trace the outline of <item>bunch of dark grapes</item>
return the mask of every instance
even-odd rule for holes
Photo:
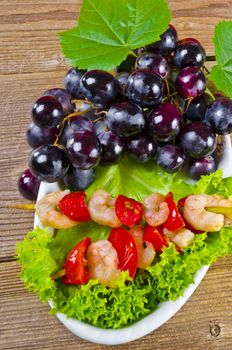
[[[32,110],[32,120],[27,131],[27,141],[33,150],[29,157],[29,168],[19,177],[18,186],[21,194],[29,199],[35,199],[37,194],[40,181],[53,182],[59,181],[73,191],[84,190],[94,181],[95,167],[100,166],[104,167],[119,163],[126,152],[136,162],[157,162],[161,168],[170,173],[186,168],[190,177],[197,179],[216,170],[215,150],[217,145],[217,135],[232,133],[232,101],[224,97],[214,99],[212,95],[206,92],[205,62],[206,58],[205,50],[196,39],[188,38],[178,41],[176,30],[172,25],[162,34],[159,41],[130,53],[125,61],[111,73],[100,70],[83,71],[72,67],[64,77],[64,87],[47,90],[35,103]]]

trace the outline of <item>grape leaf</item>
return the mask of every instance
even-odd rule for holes
[[[159,40],[160,35],[166,30],[170,21],[170,12],[166,0],[89,0],[84,0],[80,13],[77,26],[64,32],[60,33],[60,40],[62,49],[64,54],[69,60],[72,65],[82,69],[99,69],[110,70],[121,63],[127,56],[131,50],[147,45],[155,41]]]
[[[214,41],[217,64],[212,67],[210,74],[210,78],[214,83],[218,89],[224,93],[228,97],[232,98],[232,40],[231,42],[232,34],[232,21],[222,21],[215,27]]]

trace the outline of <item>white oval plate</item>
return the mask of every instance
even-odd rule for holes
[[[171,318],[187,301],[196,289],[205,275],[209,267],[210,266],[204,266],[195,274],[194,283],[188,286],[185,291],[182,297],[180,297],[174,301],[168,301],[160,304],[158,309],[134,324],[124,328],[115,330],[113,329],[106,329],[98,328],[72,318],[67,318],[65,314],[60,313],[56,314],[58,318],[64,325],[67,328],[76,335],[84,339],[95,343],[109,345],[114,345],[126,343],[137,339],[144,336],[158,328]],[[228,135],[224,137],[224,148],[223,153],[219,161],[219,167],[223,169],[224,177],[232,176],[232,157],[230,136]],[[46,183],[42,183],[38,195],[38,200],[48,193],[60,190],[59,186],[55,183],[51,184]],[[35,216],[34,225],[35,226],[43,227],[36,214]],[[52,308],[52,301],[50,301],[50,305]]]

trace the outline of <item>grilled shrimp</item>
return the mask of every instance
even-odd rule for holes
[[[151,226],[159,226],[165,222],[166,222],[168,218],[169,212],[168,204],[164,201],[165,197],[162,194],[158,193],[153,193],[144,199],[143,204],[144,208],[144,217],[146,222]]]
[[[194,228],[198,230],[211,232],[218,231],[224,226],[225,220],[224,215],[207,211],[207,207],[210,208],[217,207],[228,208],[232,208],[232,199],[226,199],[222,196],[216,195],[198,194],[200,195],[191,195],[187,198],[185,202],[183,214],[186,221]]]
[[[187,248],[193,241],[195,236],[193,232],[185,228],[183,228],[177,231],[170,231],[166,229],[164,229],[163,233],[170,241],[174,243],[180,248]]]
[[[115,212],[114,203],[115,205],[115,199],[112,198],[110,194],[103,190],[96,190],[98,191],[94,192],[88,204],[88,209],[92,220],[99,224],[115,228],[120,227],[122,224],[118,218]]]
[[[109,241],[105,240],[100,240],[95,242],[90,245],[87,251],[87,259],[90,275],[92,279],[97,279],[100,283],[112,288],[116,288],[116,282],[119,276],[120,270],[119,272],[118,266],[119,262],[117,252]]]
[[[60,200],[71,191],[67,190],[64,190],[66,191],[54,192],[46,195],[36,203],[35,210],[40,220],[43,224],[43,225],[58,229],[63,229],[70,228],[78,224],[78,223],[70,219],[62,213],[57,210],[56,209],[57,206]]]
[[[140,226],[134,226],[130,231],[130,233],[133,237],[135,241],[138,253],[138,267],[142,269],[145,269],[149,267],[153,261],[156,253],[152,243],[148,242],[144,242],[143,237],[143,228]]]

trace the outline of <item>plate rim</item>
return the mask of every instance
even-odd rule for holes
[[[56,315],[66,328],[79,337],[86,340],[97,344],[108,345],[115,345],[124,344],[140,338],[148,334],[157,329],[165,323],[179,311],[181,307],[185,304],[197,288],[207,272],[209,268],[209,265],[203,265],[196,273],[194,277],[194,282],[189,285],[184,291],[183,296],[179,297],[174,301],[169,301],[163,302],[158,305],[158,308],[140,320],[126,327],[118,329],[105,329],[93,326],[77,319],[71,318],[67,318],[65,314],[61,313],[57,313]],[[232,161],[231,142],[230,135],[224,135],[223,140],[224,146],[222,154],[218,161],[218,168],[224,169],[223,170],[224,177],[232,176]],[[39,191],[37,201],[42,198],[46,194],[60,190],[58,183],[50,183],[42,182]],[[37,226],[44,228],[35,212],[34,224],[34,228]],[[51,299],[49,302],[50,308],[54,307]]]

